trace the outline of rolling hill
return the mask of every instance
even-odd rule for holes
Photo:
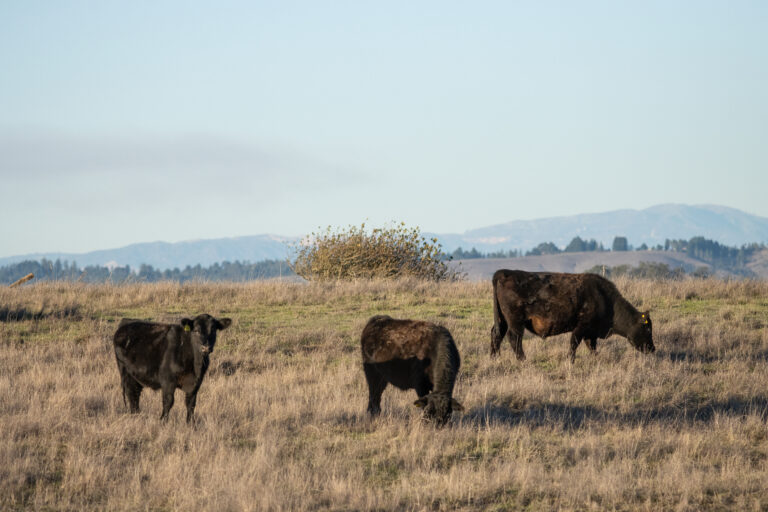
[[[133,268],[138,268],[142,264],[147,264],[159,269],[182,268],[195,265],[208,266],[218,262],[229,261],[246,261],[255,262],[271,259],[284,259],[288,253],[288,243],[295,239],[271,235],[257,235],[231,238],[186,241],[174,243],[162,242],[138,243],[115,249],[102,250],[79,254],[67,253],[42,253],[0,258],[0,266],[27,260],[39,260],[43,258],[50,260],[75,261],[81,267],[92,265],[122,266],[129,265]]]
[[[487,252],[514,249],[525,251],[543,242],[552,242],[563,249],[576,235],[586,240],[594,239],[610,248],[614,236],[626,236],[630,244],[638,246],[644,243],[651,247],[661,244],[667,239],[689,239],[695,236],[701,236],[729,246],[737,246],[754,242],[768,243],[768,219],[723,206],[666,204],[655,206],[642,210],[624,210],[531,220],[521,220],[470,230],[461,234],[424,234],[437,237],[447,253],[459,247]],[[77,262],[79,266],[96,265],[130,265],[133,269],[147,263],[158,269],[200,265],[205,266],[224,261],[246,261],[255,262],[267,259],[285,259],[289,254],[289,246],[296,238],[273,235],[257,235],[231,238],[186,241],[174,243],[163,242],[139,243],[115,249],[108,249],[79,254],[51,252],[0,257],[0,266],[27,260],[58,259]]]
[[[644,243],[651,247],[664,243],[666,239],[689,239],[695,236],[702,236],[729,246],[738,246],[754,242],[768,242],[768,218],[752,215],[736,209],[721,206],[707,205],[695,206],[672,204],[654,206],[643,210],[623,210],[530,220],[520,220],[471,230],[461,234],[437,234],[446,251],[451,251],[458,247],[469,249],[473,247],[482,252],[512,249],[528,250],[542,242],[552,242],[563,249],[576,235],[585,240],[595,239],[609,249],[615,236],[626,236],[630,244],[638,246]]]

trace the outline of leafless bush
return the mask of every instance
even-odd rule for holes
[[[442,260],[441,246],[436,238],[428,239],[422,237],[418,228],[409,228],[403,223],[387,228],[376,228],[368,232],[364,223],[359,226],[351,226],[344,230],[335,230],[329,227],[323,232],[313,233],[306,237],[298,244],[295,258],[291,264],[295,273],[310,281],[339,279],[416,277],[436,281],[457,280],[460,274],[450,269]]]

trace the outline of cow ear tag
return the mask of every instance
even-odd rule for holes
[[[189,325],[185,325],[184,327],[184,331],[187,332],[191,331],[191,327]]]

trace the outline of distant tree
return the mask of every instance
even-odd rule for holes
[[[595,239],[591,239],[587,241],[582,239],[578,236],[575,236],[569,243],[565,248],[563,252],[587,252],[600,251],[604,250],[602,244],[598,243]]]
[[[643,243],[635,250],[640,251],[646,251],[648,250],[648,246],[644,243]]]
[[[44,259],[40,262],[28,261],[0,267],[0,283],[11,283],[32,272],[36,281],[63,280],[70,281],[80,281],[88,283],[99,283],[104,282],[121,283],[133,281],[154,282],[161,280],[183,282],[191,280],[222,281],[243,281],[281,276],[294,275],[285,261],[267,260],[252,264],[247,262],[229,262],[217,263],[207,268],[187,266],[184,270],[172,269],[161,271],[145,264],[140,266],[138,272],[134,272],[129,266],[118,267],[88,266],[81,270],[76,263],[61,262],[58,266],[53,262]]]
[[[487,253],[486,256],[488,258],[515,258],[520,256],[522,254],[516,249],[511,249],[506,251],[502,250],[494,252]]]
[[[601,243],[599,243],[594,239],[590,239],[589,241],[585,242],[585,251],[591,252],[596,251],[603,251],[604,249]]]
[[[463,250],[460,246],[450,254],[452,259],[471,259],[484,258],[483,254],[479,252],[476,248],[472,247],[472,249],[468,251]]]
[[[627,238],[623,236],[616,236],[613,241],[612,247],[612,251],[628,251],[628,245]]]
[[[536,255],[557,254],[561,252],[559,248],[555,244],[551,242],[543,242],[537,246],[526,253],[526,255]]]
[[[665,251],[682,252],[687,252],[688,244],[688,240],[675,240],[665,239]]]
[[[583,252],[587,250],[587,243],[578,236],[575,236],[569,243],[565,248],[564,252],[568,253],[573,252]]]

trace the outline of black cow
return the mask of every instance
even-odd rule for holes
[[[639,312],[621,296],[613,283],[595,274],[578,274],[518,271],[502,269],[495,272],[493,278],[494,325],[491,332],[491,356],[497,354],[505,334],[509,333],[509,338],[518,360],[525,360],[522,344],[524,328],[544,338],[571,331],[570,354],[571,363],[575,358],[575,352],[582,340],[586,338],[589,349],[594,352],[598,338],[605,338],[614,333],[626,337],[638,351],[655,352],[652,336],[652,323],[648,312]]]
[[[225,329],[232,323],[230,318],[217,319],[207,314],[202,314],[192,319],[184,318],[177,324],[166,324],[129,319],[122,319],[113,339],[118,368],[121,376],[124,402],[127,398],[131,413],[139,412],[139,401],[143,386],[162,390],[163,409],[161,419],[166,420],[173,404],[175,389],[180,388],[186,393],[187,423],[192,420],[198,391],[209,364],[209,355],[213,350],[216,340],[217,331]]]
[[[424,416],[441,426],[448,420],[453,410],[460,411],[464,408],[452,397],[453,387],[460,364],[460,357],[450,332],[444,327],[429,322],[394,319],[388,316],[373,316],[362,330],[361,343],[364,370],[369,389],[368,412],[372,415],[379,415],[381,395],[389,382],[402,390],[415,389],[419,398],[413,405],[424,408]]]

